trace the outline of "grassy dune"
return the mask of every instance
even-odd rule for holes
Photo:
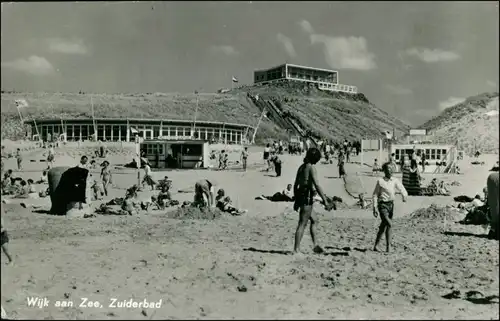
[[[225,94],[199,94],[198,120],[217,121],[225,121],[256,126],[261,111],[246,97],[248,92],[268,97],[292,98],[292,102],[284,103],[284,109],[293,113],[306,128],[322,136],[334,139],[355,139],[363,137],[379,137],[382,130],[407,130],[408,126],[373,105],[361,94],[350,96],[339,94],[329,94],[303,85],[250,87],[241,88]],[[196,107],[196,94],[162,93],[150,94],[93,94],[92,99],[96,117],[119,118],[127,118],[194,119]],[[22,126],[14,103],[15,99],[25,99],[30,106],[22,109],[23,117],[27,119],[52,118],[91,118],[91,99],[89,94],[63,93],[50,94],[46,93],[2,93],[1,101],[2,129],[2,139],[18,139],[23,137],[25,131]],[[262,142],[269,139],[286,138],[286,131],[265,118],[257,134],[257,142]]]
[[[486,113],[499,110],[498,99],[498,93],[484,93],[479,95],[471,97],[461,103],[446,109],[441,114],[422,125],[422,128],[427,129],[434,141],[446,143],[455,143],[458,141],[459,148],[464,150],[470,153],[479,150],[483,153],[498,153],[499,147],[499,139],[498,135],[499,125],[499,114],[491,116]]]

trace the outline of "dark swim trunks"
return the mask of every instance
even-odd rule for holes
[[[306,189],[305,191],[301,191],[295,195],[294,209],[295,211],[299,211],[301,207],[308,206],[312,206],[314,202],[313,195],[314,197],[312,190],[310,189]]]
[[[382,202],[384,201],[379,201],[378,205],[378,209],[380,214],[381,219],[384,220],[384,218],[392,219],[393,218],[394,210],[394,202],[392,201]]]
[[[0,240],[0,245],[2,245],[2,246],[7,243],[9,242],[9,238],[7,232],[8,231],[3,231],[2,233],[1,231]]]

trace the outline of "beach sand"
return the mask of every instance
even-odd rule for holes
[[[156,180],[168,175],[173,181],[173,196],[180,201],[192,200],[192,193],[176,193],[182,189],[192,189],[199,178],[214,179],[233,200],[234,205],[249,212],[237,217],[226,215],[217,220],[190,220],[170,219],[163,213],[155,211],[138,216],[101,216],[85,219],[70,219],[32,212],[15,204],[4,205],[6,225],[11,239],[9,246],[16,260],[13,265],[2,265],[2,304],[9,317],[44,319],[172,319],[181,318],[204,319],[313,318],[317,319],[368,318],[380,319],[417,318],[444,319],[499,319],[499,304],[475,304],[462,298],[449,300],[440,297],[454,290],[465,292],[475,290],[487,295],[499,294],[499,265],[498,242],[480,236],[486,232],[482,227],[460,225],[451,221],[436,221],[410,218],[408,214],[434,203],[441,206],[454,204],[452,197],[410,197],[407,203],[397,200],[392,254],[371,252],[379,221],[374,219],[370,210],[342,210],[327,212],[316,206],[319,218],[319,240],[327,253],[314,255],[307,230],[301,246],[307,254],[298,257],[290,255],[298,216],[291,203],[276,203],[253,199],[262,194],[271,195],[293,182],[297,168],[302,161],[300,156],[283,156],[283,177],[275,178],[273,173],[262,172],[261,150],[252,148],[248,172],[232,169],[222,172],[211,170],[186,170],[153,173]],[[488,171],[499,156],[484,155],[486,166],[468,166],[469,160],[463,162],[461,175],[436,175],[447,181],[459,181],[461,185],[452,187],[452,196],[479,194],[485,185]],[[348,205],[356,202],[346,191],[344,181],[339,179],[335,160],[333,165],[321,164],[317,166],[321,183],[328,196],[340,196]],[[348,189],[357,193],[361,191],[371,195],[376,178],[362,175],[372,169],[355,164],[346,164]],[[132,169],[113,170],[113,188],[108,199],[123,196],[125,189],[137,181],[137,171]],[[112,298],[121,300],[162,301],[160,309],[124,308],[108,308]],[[26,158],[24,171],[13,176],[38,179],[45,163],[31,162]],[[50,306],[42,308],[29,307],[26,299],[30,297],[48,298]],[[59,156],[55,165],[76,165],[79,157]],[[100,302],[103,308],[79,307],[83,298]],[[113,166],[130,162],[115,154],[108,157]],[[74,301],[71,308],[54,307],[56,300]],[[15,160],[8,159],[6,168],[14,168]],[[370,155],[365,153],[364,162],[373,163]],[[427,183],[435,175],[425,175]],[[99,176],[97,169],[92,175]]]

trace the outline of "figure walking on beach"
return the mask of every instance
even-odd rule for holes
[[[246,172],[247,166],[248,151],[248,147],[245,147],[242,152],[241,155],[241,159],[244,172],[245,170]]]
[[[52,168],[54,161],[55,156],[55,152],[53,147],[52,144],[49,144],[48,154],[47,159],[47,165],[49,169]]]
[[[112,177],[111,172],[109,166],[110,165],[108,161],[104,161],[102,164],[101,177],[103,184],[104,195],[107,196],[108,196],[108,187],[112,182]]]
[[[338,162],[337,166],[338,166],[339,177],[340,179],[344,178],[346,174],[345,169],[344,154],[341,152],[338,157]]]
[[[23,159],[22,157],[20,148],[17,148],[16,154],[17,166],[19,171],[22,170],[23,166],[22,165]]]
[[[326,210],[330,211],[334,207],[334,203],[326,197],[319,183],[316,170],[314,165],[320,161],[321,157],[321,152],[316,148],[314,147],[307,150],[303,163],[298,169],[294,185],[294,198],[295,196],[294,210],[299,212],[299,220],[295,235],[294,254],[300,253],[300,244],[307,224],[310,220],[310,232],[314,247],[313,250],[316,253],[322,253],[323,249],[318,245],[316,235],[316,229],[318,221],[316,214],[313,211],[314,195],[316,190],[321,198]]]
[[[373,194],[373,213],[374,217],[380,216],[381,220],[381,223],[378,230],[375,243],[373,250],[378,252],[378,246],[384,233],[386,237],[386,251],[390,253],[391,234],[392,222],[394,211],[394,203],[396,191],[399,191],[402,195],[403,202],[406,202],[408,194],[402,183],[396,178],[392,176],[392,168],[389,163],[385,163],[382,167],[385,176],[378,179]]]
[[[267,165],[267,167],[266,171],[270,171],[269,170],[271,166],[269,159],[270,157],[270,153],[271,149],[270,148],[270,144],[268,143],[264,149],[263,156],[263,158]]]
[[[155,190],[155,188],[156,182],[153,180],[152,175],[152,171],[148,160],[146,159],[144,167],[144,171],[145,175],[142,181],[142,186],[143,188],[145,184],[149,185],[151,188],[151,190]]]

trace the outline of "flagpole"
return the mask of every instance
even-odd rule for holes
[[[196,106],[194,118],[193,129],[193,139],[195,134],[196,129],[196,125],[198,109],[199,105],[199,94],[197,90],[196,93]]]
[[[20,110],[19,106],[16,104],[16,106],[20,119],[22,123],[23,125],[24,123],[24,121],[21,113]]]
[[[95,141],[97,141],[97,135],[95,119],[94,110],[93,100],[92,95],[90,98],[91,102],[92,116],[94,132],[93,134],[95,137]]]
[[[35,127],[35,129],[39,139],[39,141],[43,140],[39,133],[38,127],[36,121],[34,117],[32,117]]]
[[[264,107],[261,115],[262,116],[260,116],[257,124],[255,128],[254,132],[252,136],[252,144],[256,143],[255,142],[255,139],[257,131],[259,127],[265,113],[265,112],[266,109]]]

